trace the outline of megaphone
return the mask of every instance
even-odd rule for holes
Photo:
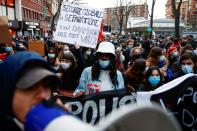
[[[100,131],[182,131],[182,130],[179,124],[175,118],[171,116],[171,117],[166,113],[157,105],[153,104],[154,105],[147,105],[145,104],[143,105],[129,104],[111,112],[110,114],[103,119],[96,125]]]
[[[79,119],[71,114],[72,113],[67,112],[62,108],[56,105],[47,105],[42,103],[40,104],[39,104],[34,107],[27,113],[25,121],[24,126],[25,131],[80,131],[86,131],[88,130],[93,131],[97,131],[96,128],[90,125],[83,122]]]

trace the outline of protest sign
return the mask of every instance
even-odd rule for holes
[[[5,43],[10,43],[12,39],[11,40],[11,35],[9,34],[8,19],[6,16],[0,16],[0,44]]]
[[[137,95],[137,102],[138,104],[142,104],[156,102],[160,104],[163,110],[169,113],[169,115],[173,115],[171,113],[177,117],[179,122],[182,126],[185,129],[189,131],[190,130],[196,130],[197,126],[197,90],[197,75],[192,74],[188,74],[184,76],[183,76],[172,81],[164,85],[153,91],[147,92],[138,92]],[[168,109],[172,110],[170,111],[172,112],[168,112]]]
[[[113,110],[125,105],[129,103],[135,103],[135,95],[128,93],[124,90],[118,90],[114,91],[107,91],[89,95],[85,96],[84,97],[79,99],[66,97],[64,96],[56,96],[56,98],[60,98],[63,102],[63,103],[67,103],[71,104],[72,108],[72,112],[73,114],[78,116],[79,117],[84,121],[89,123],[94,124],[100,120],[102,118]]]
[[[46,55],[45,54],[45,46],[44,41],[38,40],[30,40],[28,43],[29,52],[30,51],[36,52],[42,56]]]
[[[103,10],[96,9],[83,6],[79,5],[70,4],[65,2],[62,2],[61,10],[59,18],[57,24],[56,30],[54,34],[54,40],[61,42],[72,44],[78,43],[79,44],[82,46],[86,47],[95,48],[97,44],[98,37],[100,29],[101,22],[103,17]]]

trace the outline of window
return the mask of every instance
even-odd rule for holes
[[[31,13],[30,12],[32,11],[28,10],[28,19],[31,19],[31,14],[30,16]]]
[[[28,19],[29,18],[28,11],[26,8],[26,19]]]
[[[15,5],[15,0],[7,0],[6,5],[6,6],[10,7],[14,7]]]
[[[11,20],[15,20],[15,17],[14,8],[7,7],[9,8],[7,8],[8,10],[8,19]]]
[[[5,5],[5,0],[0,0],[0,5]]]
[[[25,16],[24,12],[24,8],[22,8],[22,19],[24,19],[24,14]]]
[[[35,14],[34,16],[35,12],[33,10],[32,12],[32,18],[34,21],[35,18]]]
[[[1,6],[0,4],[0,10],[1,8],[0,12],[0,16],[6,16],[6,7],[5,6]]]
[[[32,19],[32,12],[33,11],[29,10],[29,18]]]
[[[36,20],[39,20],[39,15],[36,11]]]
[[[27,15],[26,13],[26,9],[24,8],[23,7],[23,11],[24,17],[22,18],[26,19]]]
[[[24,10],[23,9],[24,15],[24,19],[28,18],[27,17],[27,13],[25,8],[23,8]]]

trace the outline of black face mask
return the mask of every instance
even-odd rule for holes
[[[48,58],[48,63],[52,65],[53,67],[55,64],[55,58],[50,58],[52,59]]]
[[[141,58],[141,54],[136,54],[138,55],[133,55],[134,60],[135,59],[137,59]]]

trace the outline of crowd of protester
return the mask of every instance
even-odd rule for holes
[[[117,35],[113,35],[110,37],[106,37],[103,42],[99,42],[96,49],[93,49],[79,46],[79,42],[74,45],[52,41],[52,38],[44,38],[34,37],[34,39],[45,41],[45,58],[50,65],[54,67],[56,73],[60,79],[62,84],[59,91],[63,90],[68,91],[75,91],[75,95],[81,92],[81,94],[89,94],[95,92],[124,88],[128,91],[148,91],[153,90],[162,85],[174,79],[189,73],[197,73],[197,44],[195,40],[192,36],[185,36],[178,39],[173,36],[164,35],[156,36],[153,38],[146,37],[142,35],[121,36]],[[29,37],[14,37],[11,45],[1,44],[0,51],[0,57],[1,63],[8,56],[21,51],[28,51],[28,40],[33,39]],[[96,88],[96,90],[92,91],[88,88]]]
[[[34,103],[37,103],[43,99],[48,98],[50,93],[54,91],[54,90],[50,90],[55,83],[60,83],[56,89],[55,87],[55,92],[56,92],[64,96],[66,91],[70,97],[80,97],[84,95],[98,93],[98,92],[121,89],[125,88],[128,92],[147,91],[152,91],[164,84],[184,75],[190,73],[197,74],[197,41],[191,36],[186,36],[179,39],[173,36],[164,35],[156,36],[153,38],[146,37],[142,35],[120,36],[114,34],[112,37],[106,37],[103,41],[98,43],[95,49],[84,47],[79,47],[80,43],[76,43],[73,45],[57,42],[50,38],[41,38],[37,37],[33,38],[44,42],[45,44],[45,56],[37,56],[37,54],[25,53],[29,51],[28,42],[32,38],[28,37],[13,37],[12,43],[8,44],[0,44],[0,65],[2,64],[4,68],[9,68],[7,74],[7,80],[4,76],[1,80],[5,80],[3,83],[5,87],[8,80],[12,80],[12,84],[8,89],[13,96],[13,90],[18,91],[14,96],[18,101],[15,103],[19,103],[23,100],[17,98],[18,94],[30,94],[33,92],[27,92],[20,89],[23,88],[27,89],[33,86],[39,86],[38,83],[42,85],[39,89],[40,92],[44,92],[44,95]],[[27,111],[16,105],[16,112],[22,122],[24,119],[24,114],[21,115],[19,109]],[[34,77],[29,75],[24,71],[29,70],[39,76],[36,81]],[[9,110],[5,110],[2,115],[9,115]],[[43,72],[44,76],[36,74],[38,71]],[[47,82],[39,81],[46,78],[47,75]],[[27,78],[23,78],[20,73],[24,74]],[[13,72],[13,78],[8,76]],[[57,75],[55,76],[50,72],[53,72]],[[27,80],[26,84],[22,83]],[[32,56],[31,59],[27,57]],[[10,104],[6,107],[9,108]],[[29,105],[26,106],[30,109]],[[11,60],[15,60],[12,63]],[[46,65],[50,65],[52,68]]]

